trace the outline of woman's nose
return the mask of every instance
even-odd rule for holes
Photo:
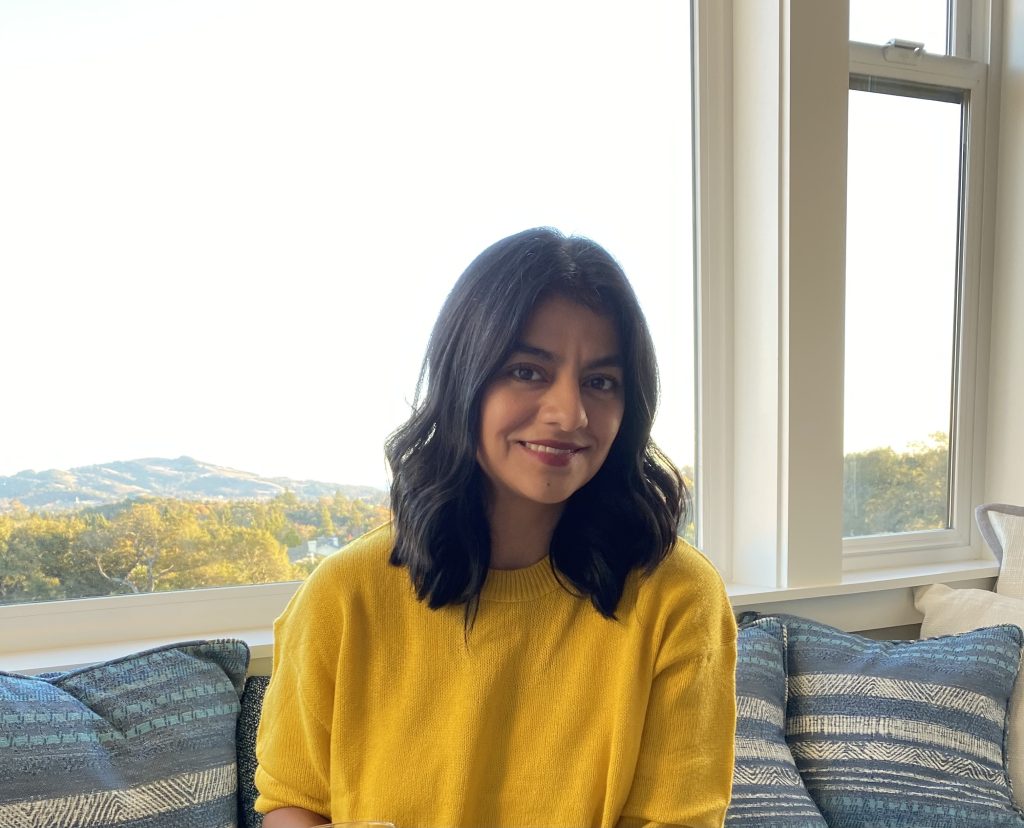
[[[542,416],[545,422],[556,426],[564,432],[572,432],[585,427],[589,423],[586,410],[579,385],[574,380],[560,380],[551,384],[545,396],[542,411]]]

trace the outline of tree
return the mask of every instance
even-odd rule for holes
[[[334,524],[330,512],[327,499],[320,499],[319,519],[320,529],[323,536],[332,536],[336,534]]]
[[[218,528],[211,540],[207,561],[196,574],[203,586],[221,586],[243,584],[269,583],[290,580],[292,575],[286,548],[265,529],[236,526]]]
[[[82,536],[80,549],[82,556],[90,560],[101,577],[108,582],[111,594],[150,592],[160,589],[189,588],[205,585],[198,574],[204,561],[204,542],[206,534],[199,526],[192,504],[171,500],[133,502],[109,520],[98,523]]]
[[[61,538],[52,534],[39,518],[16,522],[13,518],[0,516],[0,603],[4,604],[61,598],[59,581],[46,575],[40,570],[39,562],[43,549],[48,545],[61,543]]]
[[[947,526],[949,474],[948,436],[942,432],[930,435],[930,441],[912,444],[908,452],[898,453],[891,448],[880,448],[848,454],[844,459],[844,537],[940,529]]]

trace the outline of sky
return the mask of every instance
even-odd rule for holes
[[[686,3],[526,0],[500,15],[480,2],[279,3],[262,0],[6,0],[0,7],[0,217],[4,307],[0,352],[5,353],[7,402],[0,411],[0,475],[137,458],[187,456],[264,475],[384,486],[387,480],[382,445],[407,416],[429,330],[448,290],[475,254],[500,237],[542,223],[593,237],[618,258],[637,290],[658,347],[663,396],[654,436],[677,464],[693,463],[693,336],[690,148]],[[847,416],[863,433],[847,433],[847,448],[908,441],[933,429],[935,405],[948,416],[948,360],[934,369],[911,368],[920,383],[875,424],[866,402]],[[868,317],[901,304],[873,256],[863,268],[882,283],[864,282],[858,304]],[[875,349],[864,345],[863,382],[878,382],[869,369],[887,361],[885,339],[874,335]],[[928,332],[917,286],[905,295],[921,309],[921,341],[942,342],[943,331]]]
[[[899,450],[949,429],[956,285],[958,170],[961,107],[955,104],[852,91],[849,103],[846,293],[845,450],[850,453],[888,444]],[[882,45],[894,37],[924,44],[926,51],[945,54],[946,0],[851,0],[850,39]]]

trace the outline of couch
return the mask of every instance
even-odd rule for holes
[[[1024,636],[1016,625],[1000,624],[970,632],[917,641],[875,641],[796,616],[748,616],[741,619],[737,675],[738,717],[733,801],[725,824],[733,828],[808,828],[870,826],[946,828],[983,826],[1024,826],[1006,769],[1007,706],[1015,683]],[[255,731],[268,678],[244,676],[248,653],[242,641],[206,641],[173,645],[67,673],[33,677],[0,674],[0,825],[4,828],[64,828],[261,826],[263,820],[252,810]]]
[[[732,801],[726,821],[727,828],[965,828],[1024,825],[1015,795],[1024,791],[1024,682],[1016,682],[1024,643],[1024,595],[933,586],[919,589],[916,600],[925,617],[920,641],[878,641],[797,616],[747,614],[739,619],[736,758]],[[249,653],[243,641],[221,640],[179,643],[65,673],[33,676],[0,673],[0,828],[251,828],[263,822],[252,809],[255,731],[268,678],[246,676]],[[1009,545],[1024,542],[1024,511],[1006,513],[1020,522],[1002,524],[999,553],[1007,566]]]

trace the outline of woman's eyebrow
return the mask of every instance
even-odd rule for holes
[[[589,370],[601,368],[623,368],[622,358],[617,354],[606,356],[588,363],[585,367]]]
[[[512,350],[512,354],[521,354],[533,356],[547,362],[554,363],[559,361],[555,354],[542,348],[522,342],[516,342]],[[622,360],[619,354],[611,354],[589,362],[584,367],[588,370],[600,368],[622,368]]]
[[[524,354],[538,357],[550,361],[554,361],[555,357],[552,353],[544,349],[518,341],[514,343],[511,353],[516,354]]]

